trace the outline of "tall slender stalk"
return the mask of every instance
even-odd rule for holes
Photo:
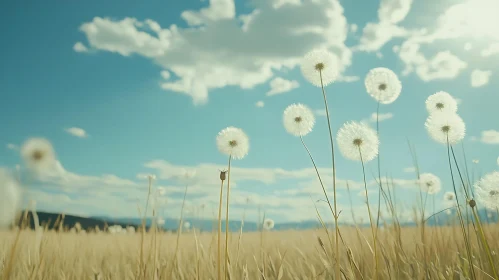
[[[326,198],[326,201],[332,213],[335,213],[333,209],[330,201],[326,191],[321,177],[317,167],[310,151],[306,145],[304,141],[302,136],[300,136],[300,139],[302,143],[310,158],[316,172],[316,174],[318,178],[323,191]],[[332,246],[333,244],[329,235],[329,231],[327,231],[328,235],[328,238],[331,243]]]
[[[362,165],[363,177],[365,192],[366,199],[366,203],[368,211],[371,229],[373,240],[373,245],[375,264],[375,271],[373,279],[377,279],[378,277],[378,264],[377,249],[377,245],[375,229],[372,217],[372,213],[370,208],[368,192],[367,188],[367,184],[365,171],[365,167],[360,147],[360,145],[358,146],[360,159]]]
[[[456,197],[456,202],[458,206],[457,211],[461,227],[462,230],[466,248],[468,260],[469,260],[471,264],[469,268],[472,279],[476,279],[473,263],[471,249],[469,242],[468,235],[467,235],[461,210],[459,206],[460,205],[457,191],[454,178],[453,171],[451,163],[450,149],[450,145],[448,139],[448,135],[447,137],[447,148],[448,162],[450,170],[450,174],[451,176],[453,189]]]
[[[488,260],[495,278],[495,279],[499,279],[493,260],[492,253],[491,255],[490,247],[484,233],[480,218],[476,210],[476,202],[470,197],[466,189],[466,185],[458,165],[456,157],[452,145],[450,148],[461,182],[465,191],[466,196],[469,201],[469,205],[472,209],[472,213],[476,221],[482,244],[486,251]],[[471,187],[470,192],[471,194]]]
[[[225,266],[226,264],[225,278],[226,280],[229,276],[229,212],[230,192],[230,180],[231,166],[231,162],[232,156],[229,156],[228,165],[228,173],[227,187],[226,208],[226,214],[225,235]]]
[[[222,218],[223,196],[223,188],[225,177],[225,171],[221,171],[220,178],[221,179],[220,194],[219,208],[218,215],[218,242],[217,267],[218,277],[217,279],[221,280],[222,278],[222,255],[221,257],[222,251],[222,243],[221,239],[222,223]]]
[[[322,70],[319,70],[320,79],[321,83],[321,87],[326,111],[326,116],[328,124],[329,135],[331,147],[332,164],[333,178],[333,196],[334,212],[333,212],[335,227],[335,254],[336,258],[335,267],[335,279],[340,279],[340,272],[339,237],[338,217],[337,206],[336,181],[335,157],[334,154],[334,146],[330,118],[329,112],[326,95],[323,82],[322,74]]]

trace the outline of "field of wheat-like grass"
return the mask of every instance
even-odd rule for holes
[[[142,243],[140,233],[125,234],[60,232],[46,230],[38,243],[34,230],[6,231],[0,233],[0,273],[5,278],[8,269],[10,279],[120,279],[217,279],[217,246],[216,233],[191,231],[180,234],[166,232],[146,233]],[[378,246],[381,258],[377,279],[467,279],[471,262],[475,269],[476,279],[492,279],[487,259],[475,237],[473,226],[469,227],[473,259],[467,261],[460,227],[426,227],[423,241],[421,227],[395,228],[386,227],[380,230]],[[333,249],[324,229],[295,231],[234,232],[230,234],[229,250],[230,254],[229,279],[332,279],[334,266]],[[373,261],[372,242],[368,229],[360,229],[345,226],[341,228],[342,245],[340,250],[344,252],[340,261],[342,279],[372,279],[375,273]],[[485,228],[495,258],[498,245],[499,227],[494,225]],[[142,247],[144,261],[139,260]]]

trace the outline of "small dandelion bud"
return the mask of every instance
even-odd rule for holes
[[[473,208],[476,206],[476,201],[473,199],[472,198],[469,202],[470,207]]]
[[[226,180],[226,175],[227,171],[220,171],[220,180],[222,181]]]

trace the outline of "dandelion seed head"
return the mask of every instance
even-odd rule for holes
[[[429,114],[432,114],[436,112],[455,113],[457,112],[457,102],[449,93],[442,91],[440,91],[436,93],[429,96],[426,101],[426,108]]]
[[[41,172],[45,171],[50,170],[54,167],[56,163],[56,159],[54,150],[52,145],[47,139],[41,138],[30,138],[22,145],[21,150],[21,155],[27,166],[34,171]]]
[[[440,178],[433,174],[429,173],[424,173],[420,175],[419,182],[422,191],[427,193],[430,194],[435,194],[441,191],[441,183]]]
[[[186,222],[188,221],[184,222],[184,227],[185,229],[189,229],[191,226],[190,222]]]
[[[7,169],[0,168],[0,229],[10,226],[15,219],[17,214],[20,210],[21,204],[21,189],[17,181]]]
[[[402,88],[401,82],[396,74],[391,70],[387,68],[378,67],[370,70],[366,76],[365,81],[364,81],[367,93],[371,96],[376,100],[382,104],[389,104],[394,102],[399,96],[401,92]]]
[[[365,123],[353,122],[346,122],[339,130],[337,134],[337,140],[340,151],[345,158],[352,160],[360,161],[362,156],[362,161],[367,162],[373,160],[378,154],[379,144],[379,140],[376,132]]]
[[[299,103],[290,105],[284,110],[283,116],[283,120],[284,126],[287,132],[295,136],[304,136],[311,132],[315,124],[315,117],[312,111],[305,105]]]
[[[265,230],[269,230],[273,229],[275,224],[273,220],[269,218],[267,218],[264,220],[263,227]]]
[[[454,201],[456,197],[454,193],[452,192],[446,192],[444,195],[444,200],[447,201]]]
[[[441,112],[439,113],[434,113],[429,116],[425,122],[425,126],[431,138],[437,142],[444,144],[447,144],[447,139],[450,145],[455,144],[459,142],[464,138],[466,131],[465,123],[458,115],[454,113],[449,113]]]
[[[321,87],[321,75],[322,77],[322,84],[325,86],[332,83],[336,80],[339,75],[339,71],[338,67],[339,63],[337,56],[326,50],[319,49],[308,52],[304,57],[301,64],[301,70],[304,77],[311,83],[315,86]]]
[[[234,127],[227,127],[218,133],[216,140],[218,149],[222,153],[231,156],[235,159],[241,159],[245,157],[248,153],[249,149],[249,139],[242,129]]]
[[[484,206],[489,209],[494,210],[499,206],[499,172],[496,171],[491,173],[487,174],[474,184],[476,200]]]

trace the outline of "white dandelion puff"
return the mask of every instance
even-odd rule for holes
[[[379,144],[379,140],[376,132],[365,123],[354,122],[352,121],[344,124],[339,130],[337,134],[337,140],[341,154],[347,159],[367,162],[373,160],[378,154]]]
[[[436,93],[429,96],[426,101],[426,108],[429,114],[432,114],[436,112],[457,113],[457,102],[449,93],[442,91],[440,91]]]
[[[160,226],[161,226],[165,225],[165,219],[164,219],[160,217],[158,217],[156,223]]]
[[[391,70],[386,68],[379,67],[370,70],[366,76],[365,81],[366,92],[376,100],[382,104],[389,104],[394,102],[399,96],[401,92],[402,88],[401,82],[396,74]]]
[[[455,197],[455,193],[451,192],[446,192],[444,195],[444,201],[453,201],[451,202],[455,201],[456,195]]]
[[[443,201],[444,205],[448,207],[452,206],[456,204],[456,197],[454,192],[445,192],[443,197]]]
[[[429,173],[424,173],[420,175],[419,182],[422,191],[427,193],[430,194],[435,194],[441,191],[441,182],[440,178],[433,174]]]
[[[315,124],[315,117],[312,111],[306,106],[299,103],[290,105],[284,110],[283,117],[284,126],[287,132],[295,136],[303,136],[311,132]]]
[[[496,171],[491,173],[487,174],[474,184],[475,194],[477,201],[487,208],[492,210],[496,210],[499,205],[499,172]]]
[[[241,159],[245,157],[248,153],[249,147],[249,140],[247,136],[244,131],[238,128],[232,127],[227,127],[218,133],[216,140],[219,151],[224,154],[231,156],[235,159]]]
[[[41,138],[30,138],[22,145],[21,150],[21,155],[25,162],[28,167],[34,171],[46,171],[51,170],[55,167],[56,163],[56,158],[54,150],[52,145],[47,139]]]
[[[337,56],[326,50],[318,49],[309,52],[305,55],[301,64],[301,70],[303,75],[309,82],[318,87],[325,86],[332,83],[336,80],[339,75],[339,71],[338,67],[339,63]],[[322,86],[321,83],[321,77],[322,79]]]
[[[17,180],[16,180],[8,170],[0,168],[0,229],[5,228],[9,226],[13,223],[20,208],[21,204],[21,190]]]
[[[275,224],[273,220],[269,218],[267,218],[264,220],[263,227],[266,230],[270,230],[274,228]]]
[[[188,221],[184,222],[183,226],[184,226],[185,229],[190,229],[191,225],[190,222],[186,222]]]
[[[431,138],[437,142],[444,144],[447,144],[447,142],[452,145],[458,143],[464,138],[466,131],[465,123],[457,114],[453,113],[433,113],[426,119],[425,126]]]

